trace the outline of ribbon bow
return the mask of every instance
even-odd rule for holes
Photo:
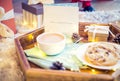
[[[96,36],[97,30],[99,30],[108,31],[114,38],[115,36],[111,31],[109,28],[109,26],[85,26],[85,31],[84,29],[85,33],[87,31],[93,31],[93,35],[92,40],[96,39],[95,38],[95,34]]]
[[[1,21],[7,20],[13,18],[14,18],[14,16],[13,9],[12,9],[9,11],[5,13],[5,12],[4,8],[0,6],[0,26],[2,26],[7,27],[7,28],[9,32],[9,33],[7,33],[8,36],[10,32],[11,34],[15,35],[14,34],[10,28],[5,25],[6,24],[1,23]]]

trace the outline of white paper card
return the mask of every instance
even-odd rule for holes
[[[44,5],[44,20],[45,32],[59,32],[71,35],[73,35],[71,34],[75,32],[78,33],[78,29],[79,15],[79,11],[78,4],[76,3],[64,3],[62,4],[54,4]]]

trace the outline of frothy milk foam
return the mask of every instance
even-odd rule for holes
[[[61,41],[65,39],[64,38],[63,36],[58,34],[53,33],[51,34],[46,34],[42,35],[39,39],[40,42],[51,43],[56,43]]]

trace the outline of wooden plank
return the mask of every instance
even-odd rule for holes
[[[27,76],[27,81],[32,81],[34,77],[35,81],[41,81],[39,80],[44,81],[113,81],[113,79],[110,75],[102,74],[92,75],[87,73],[77,72],[64,71],[52,70],[48,70],[40,69],[30,68],[32,69],[27,70],[26,74]]]

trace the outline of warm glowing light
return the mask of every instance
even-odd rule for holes
[[[96,42],[95,39],[92,39],[92,42]]]
[[[32,23],[35,27],[37,23],[35,22]]]
[[[34,38],[35,37],[31,34],[29,34],[28,39],[33,40]]]
[[[35,28],[37,27],[37,22],[34,21],[32,24],[32,27]]]
[[[97,74],[97,71],[95,69],[91,69],[92,73],[93,74]]]
[[[114,69],[111,70],[116,71],[115,67]]]
[[[98,24],[90,24],[90,26],[101,26]]]
[[[26,26],[28,24],[25,20],[22,24],[24,26]]]
[[[97,42],[96,38],[92,36],[87,39],[91,42]]]

